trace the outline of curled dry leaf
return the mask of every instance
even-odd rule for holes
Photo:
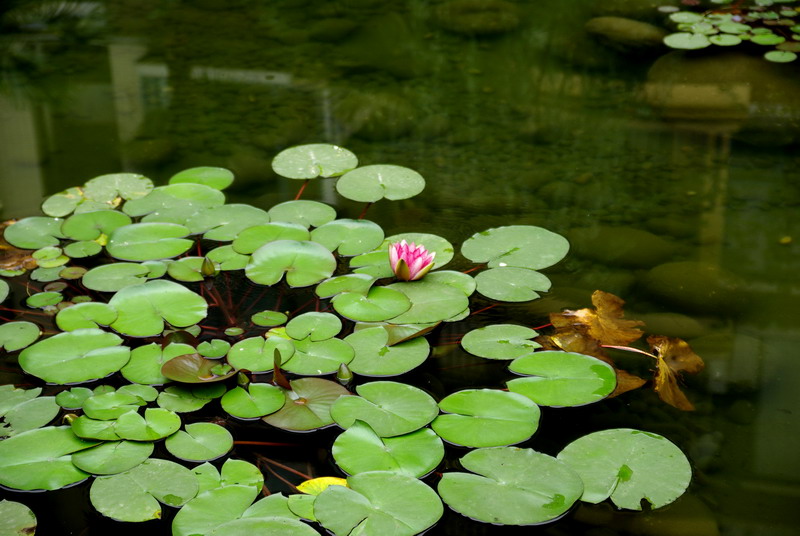
[[[585,332],[588,336],[604,345],[626,345],[640,338],[643,333],[637,326],[644,325],[642,321],[624,319],[624,300],[612,294],[598,290],[592,293],[592,302],[595,306],[595,310],[587,308],[576,310],[566,310],[561,313],[551,313],[550,318],[552,323],[558,330],[565,328],[571,331]]]
[[[685,411],[693,411],[695,408],[678,386],[679,372],[695,373],[700,372],[704,367],[704,362],[698,355],[693,352],[688,343],[680,339],[662,336],[651,336],[646,340],[651,347],[657,362],[657,368],[654,387],[659,397],[668,404]]]

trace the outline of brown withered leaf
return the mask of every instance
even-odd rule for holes
[[[642,387],[647,381],[644,379],[621,369],[614,367],[616,375],[617,383],[616,387],[613,392],[609,395],[609,399],[626,392]]]
[[[576,331],[584,333],[604,345],[626,345],[640,338],[644,332],[636,327],[644,324],[640,321],[624,319],[623,306],[625,302],[621,298],[603,291],[597,290],[592,293],[592,302],[595,306],[595,310],[587,308],[576,310],[566,310],[561,313],[550,313],[551,322],[558,332],[567,331]]]
[[[678,386],[679,372],[694,373],[700,372],[704,367],[704,363],[700,357],[692,351],[689,345],[681,339],[661,336],[651,336],[647,339],[657,360],[657,368],[654,387],[659,397],[665,402],[679,409],[692,412],[695,408]]]
[[[31,270],[37,267],[37,262],[31,255],[34,251],[20,249],[8,243],[4,238],[4,232],[7,227],[15,222],[15,220],[8,220],[0,224],[0,269],[13,271],[25,269],[26,270]]]

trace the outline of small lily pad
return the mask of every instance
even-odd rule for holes
[[[337,265],[336,260],[330,252],[322,245],[309,241],[280,240],[264,245],[253,253],[250,261],[245,270],[246,275],[251,281],[264,285],[274,285],[286,274],[286,282],[293,287],[303,287],[313,285],[331,276]]]
[[[259,418],[273,413],[281,408],[285,401],[283,394],[279,387],[265,383],[251,383],[247,389],[236,387],[225,393],[221,400],[222,408],[230,414],[238,418],[247,419]]]
[[[57,416],[60,410],[54,396],[43,397],[38,396],[41,392],[40,388],[25,390],[16,388],[12,385],[1,385],[0,390],[0,438],[16,435],[23,432],[45,426]]]
[[[162,365],[177,356],[194,353],[195,349],[188,344],[176,343],[171,343],[162,349],[161,345],[154,343],[139,346],[131,351],[130,360],[121,370],[121,374],[129,381],[141,384],[158,385],[166,383],[170,380],[161,374]]]
[[[469,299],[460,289],[444,284],[440,284],[423,279],[418,281],[394,283],[384,288],[402,292],[411,301],[411,306],[406,312],[391,318],[392,323],[404,324],[409,323],[431,323],[445,320],[464,311],[469,305]]]
[[[286,314],[281,312],[267,310],[256,313],[251,316],[251,322],[256,325],[264,327],[271,327],[283,325],[287,320],[288,318]]]
[[[231,347],[230,343],[221,339],[214,339],[202,342],[197,347],[197,352],[201,355],[205,357],[214,359],[223,357],[227,354]]]
[[[67,238],[74,240],[93,240],[97,239],[102,235],[109,235],[116,229],[123,226],[129,225],[133,222],[129,216],[121,212],[114,210],[100,210],[98,211],[82,212],[71,216],[64,221],[61,227],[62,234]]]
[[[168,436],[179,430],[181,423],[180,417],[173,412],[162,408],[146,408],[143,416],[134,410],[123,414],[117,419],[114,428],[115,433],[121,438],[136,441],[154,441]]]
[[[539,272],[522,268],[507,267],[494,268],[478,273],[475,277],[478,292],[488,298],[501,301],[514,302],[530,301],[539,297],[539,292],[544,292],[550,289],[551,283],[547,277]]]
[[[37,522],[35,515],[28,507],[21,503],[5,500],[0,501],[0,534],[7,536],[29,536],[35,533]]]
[[[55,305],[63,301],[63,295],[59,292],[39,292],[28,297],[25,302],[28,307],[35,308],[46,308],[44,307]]]
[[[507,525],[535,525],[555,520],[564,515],[580,497],[583,490],[583,484],[579,475],[568,465],[550,456],[532,450],[506,447],[478,449],[470,452],[461,458],[461,465],[472,473],[446,472],[438,484],[438,491],[443,500],[456,511],[470,518],[487,523]]]
[[[201,184],[219,190],[223,190],[232,184],[234,180],[234,175],[229,169],[218,167],[203,166],[201,167],[194,167],[178,172],[169,179],[169,184],[188,183],[192,183]]]
[[[111,306],[105,303],[97,302],[86,302],[73,305],[60,311],[56,316],[56,323],[62,331],[73,331],[77,329],[94,328],[101,326],[108,326],[116,320],[117,316],[117,311]]]
[[[462,254],[473,262],[486,263],[489,268],[507,267],[526,268],[532,270],[542,269],[553,265],[562,260],[569,250],[569,243],[564,237],[545,229],[535,226],[514,225],[489,229],[473,235],[462,244]]]
[[[328,374],[336,372],[342,363],[349,363],[353,359],[355,352],[351,346],[342,339],[332,338],[316,342],[309,337],[300,341],[294,341],[295,351],[292,357],[280,366],[285,370],[297,374],[309,376]]]
[[[272,168],[278,175],[291,179],[313,179],[319,177],[331,177],[338,176],[356,167],[358,163],[357,157],[349,150],[335,145],[325,144],[308,144],[288,148],[277,154],[272,162]]]
[[[298,224],[308,228],[312,226],[317,227],[334,220],[336,217],[336,212],[334,208],[328,205],[316,201],[304,200],[294,200],[281,203],[270,208],[268,212],[272,222],[281,222]]]
[[[300,378],[290,381],[291,391],[282,388],[284,396],[284,403],[280,410],[263,418],[266,423],[279,428],[292,431],[307,431],[322,428],[330,425],[334,422],[329,409],[341,396],[350,394],[348,390],[336,382],[318,378]]]
[[[454,444],[471,447],[486,447],[510,445],[529,439],[537,429],[540,415],[539,407],[526,397],[518,394],[492,389],[468,389],[451,394],[440,401],[439,406],[446,414],[436,417],[430,427],[443,439]]]
[[[386,381],[377,381],[360,385],[356,389],[359,396],[350,395],[339,398],[331,408],[331,415],[340,427],[347,429],[358,420],[365,422],[381,437],[391,437],[406,434],[422,428],[432,421],[438,413],[436,402],[425,392],[411,385]]]
[[[250,255],[265,244],[279,240],[287,240],[306,241],[310,239],[310,234],[306,226],[295,223],[277,222],[252,226],[240,232],[232,243],[232,247],[237,253]]]
[[[185,431],[178,431],[166,439],[165,444],[166,449],[174,456],[182,460],[197,462],[213,460],[229,452],[233,446],[233,437],[229,431],[218,424],[202,422],[198,422],[185,425]]]
[[[692,33],[688,32],[679,32],[667,35],[663,39],[664,44],[665,44],[671,48],[680,49],[686,49],[691,50],[704,48],[710,46],[711,42],[707,36],[703,34]]]
[[[157,402],[159,407],[178,413],[197,411],[203,407],[215,398],[222,396],[227,390],[223,384],[219,383],[206,384],[208,385],[172,386],[166,387],[158,396]]]
[[[35,342],[41,334],[41,328],[37,325],[31,322],[25,321],[10,322],[0,325],[0,347],[4,347],[7,352],[13,352],[24,348]]]
[[[318,312],[308,312],[295,317],[290,320],[286,326],[286,334],[297,340],[301,340],[309,337],[311,341],[323,341],[331,338],[337,335],[342,329],[342,323],[339,317],[330,313]]]
[[[82,282],[88,289],[104,292],[115,292],[129,286],[138,285],[146,282],[151,271],[149,267],[138,263],[130,263],[120,262],[110,264],[102,265],[92,268],[83,275]]]
[[[315,292],[320,298],[328,298],[343,293],[347,292],[366,295],[372,285],[375,281],[375,278],[366,274],[344,274],[346,275],[337,276],[327,279],[317,285]]]
[[[196,353],[180,355],[164,363],[161,368],[161,374],[169,379],[185,383],[201,383],[221,381],[226,379],[236,374],[236,369],[229,365],[220,364],[219,361],[208,359]]]
[[[631,429],[613,429],[596,432],[579,438],[568,445],[558,454],[558,459],[568,464],[579,474],[586,487],[580,500],[595,504],[610,498],[617,507],[633,510],[641,510],[641,504],[644,499],[654,508],[659,508],[672,502],[684,493],[691,479],[691,467],[686,457],[678,447],[660,435]]]
[[[375,202],[385,198],[391,200],[398,200],[410,198],[420,193],[425,188],[425,179],[414,170],[400,166],[392,165],[370,165],[358,168],[348,172],[338,179],[336,186],[337,191],[344,197],[351,200],[361,202]]]
[[[321,244],[331,251],[338,250],[339,255],[348,256],[354,256],[371,251],[383,243],[384,235],[383,229],[378,225],[368,220],[338,219],[322,225],[311,232],[311,240]]]
[[[197,494],[198,484],[191,471],[174,462],[158,459],[150,459],[126,472],[110,476],[103,476],[96,478],[90,490],[90,498],[93,506],[102,514],[118,521],[140,522],[161,518],[161,507],[159,502],[173,507],[181,507]]]
[[[203,239],[221,241],[233,241],[239,233],[251,227],[269,222],[269,216],[266,211],[250,205],[240,204],[228,204],[201,211],[188,220],[185,225],[194,234],[203,234]]]
[[[336,295],[332,300],[332,305],[337,312],[348,319],[363,322],[377,322],[392,319],[409,310],[412,301],[402,292],[388,287],[371,287],[366,295],[353,292],[347,292]]]
[[[3,234],[4,239],[11,245],[21,249],[39,249],[45,247],[59,245],[60,239],[64,237],[61,232],[61,226],[64,221],[58,218],[38,217],[30,217],[19,220],[5,228]]]
[[[529,354],[542,345],[532,340],[538,333],[532,329],[523,326],[510,324],[495,324],[473,330],[465,334],[461,341],[461,345],[471,354],[489,359],[514,359]]]
[[[277,350],[281,358],[281,363],[288,361],[295,352],[295,347],[289,340],[276,336],[271,336],[266,339],[262,337],[253,337],[242,340],[233,345],[227,355],[228,363],[238,369],[248,370],[252,372],[261,372],[272,371],[274,366],[274,355]]]
[[[444,447],[440,438],[430,428],[423,428],[405,435],[388,438],[381,438],[366,424],[357,420],[350,428],[338,436],[332,447],[332,454],[338,466],[350,475],[371,471],[390,471],[408,475],[420,479],[435,469],[444,457]]]
[[[389,347],[389,332],[382,327],[377,326],[359,330],[344,338],[355,350],[355,358],[347,364],[349,368],[354,373],[367,376],[394,376],[402,374],[411,370],[422,364],[427,358],[430,352],[430,345],[424,337],[415,338]]]
[[[510,391],[524,395],[539,405],[550,406],[577,406],[599,401],[611,394],[616,386],[616,374],[614,368],[599,359],[578,353],[554,351],[542,351],[519,357],[510,364],[509,369],[513,372],[530,376],[523,378],[513,379],[506,383]]]
[[[106,249],[111,256],[118,259],[132,261],[144,261],[173,258],[184,253],[192,247],[194,241],[184,238],[191,233],[187,227],[173,223],[154,222],[150,223],[139,223],[123,226],[116,229],[111,233]]]

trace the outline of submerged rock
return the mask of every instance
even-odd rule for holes
[[[436,21],[440,27],[451,32],[471,36],[485,36],[505,33],[516,29],[520,23],[519,13],[516,5],[503,0],[453,0],[439,6],[436,12]]]
[[[633,268],[648,268],[664,262],[674,256],[678,249],[677,244],[646,231],[630,227],[596,226],[573,229],[564,234],[569,241],[575,254],[613,266]]]
[[[588,33],[596,38],[602,43],[624,54],[639,55],[656,52],[666,47],[661,39],[669,33],[663,28],[647,23],[621,17],[614,17],[607,16],[593,18],[586,23],[585,28]]]
[[[345,138],[353,135],[369,141],[381,141],[397,139],[408,134],[415,122],[415,110],[408,100],[398,94],[387,92],[378,92],[374,93],[350,93],[336,103],[334,113],[344,132]]]
[[[645,290],[655,297],[669,304],[691,311],[715,314],[726,316],[737,313],[741,310],[745,302],[743,283],[738,277],[713,264],[693,261],[665,263],[655,267],[645,274],[641,281]]]

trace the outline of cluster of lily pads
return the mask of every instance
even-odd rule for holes
[[[677,49],[701,49],[714,45],[724,47],[734,46],[746,42],[770,48],[763,56],[770,62],[785,63],[794,61],[800,51],[800,8],[788,4],[797,4],[796,0],[756,0],[753,4],[743,7],[737,4],[730,7],[724,7],[703,12],[679,11],[675,8],[668,8],[670,21],[677,26],[678,32],[667,35],[664,39],[665,45]],[[730,0],[713,2],[717,4],[731,4]]]
[[[685,491],[692,475],[688,460],[674,444],[659,435],[631,429],[602,430],[574,440],[555,456],[512,446],[530,439],[539,426],[540,406],[578,406],[600,401],[616,389],[615,369],[596,358],[576,353],[542,350],[531,327],[514,324],[488,324],[465,333],[460,341],[465,352],[490,360],[505,360],[516,377],[500,387],[462,389],[437,400],[420,387],[387,379],[412,371],[431,357],[431,342],[440,326],[470,318],[474,299],[521,302],[535,299],[551,285],[541,271],[565,257],[569,246],[564,238],[540,227],[512,225],[478,232],[463,242],[459,255],[476,266],[464,271],[445,270],[457,251],[444,237],[423,233],[385,234],[380,226],[370,220],[338,218],[332,205],[297,198],[264,210],[244,204],[226,204],[223,191],[234,179],[228,169],[203,167],[180,171],[164,187],[133,173],[105,175],[45,199],[42,216],[24,218],[5,228],[5,238],[17,264],[4,263],[0,285],[0,312],[7,321],[0,328],[0,344],[17,355],[21,371],[52,386],[24,389],[9,385],[0,386],[0,485],[16,490],[55,490],[91,479],[90,498],[96,511],[118,521],[139,522],[161,517],[162,504],[179,509],[172,522],[172,535],[235,535],[256,532],[294,536],[317,534],[319,526],[338,536],[351,534],[414,535],[429,529],[443,516],[444,506],[480,522],[511,525],[542,524],[562,517],[579,501],[597,503],[609,499],[619,508],[640,510],[644,499],[653,509],[671,503]],[[197,420],[202,407],[241,420],[262,421],[264,439],[275,429],[304,433],[336,425],[343,430],[332,444],[332,456],[345,478],[325,478],[297,484],[298,494],[264,493],[264,476],[257,465],[231,456],[237,440],[219,419]],[[411,169],[389,165],[360,166],[354,153],[335,145],[315,144],[286,149],[273,160],[273,170],[284,178],[306,181],[333,180],[342,197],[365,203],[409,198],[423,191],[425,180]],[[2,501],[0,516],[30,533],[32,514],[18,502]],[[472,449],[458,461],[458,470],[442,469],[446,443]],[[397,261],[412,250],[432,267]],[[154,443],[163,441],[166,454],[153,458]],[[24,301],[12,286],[27,290]]]

